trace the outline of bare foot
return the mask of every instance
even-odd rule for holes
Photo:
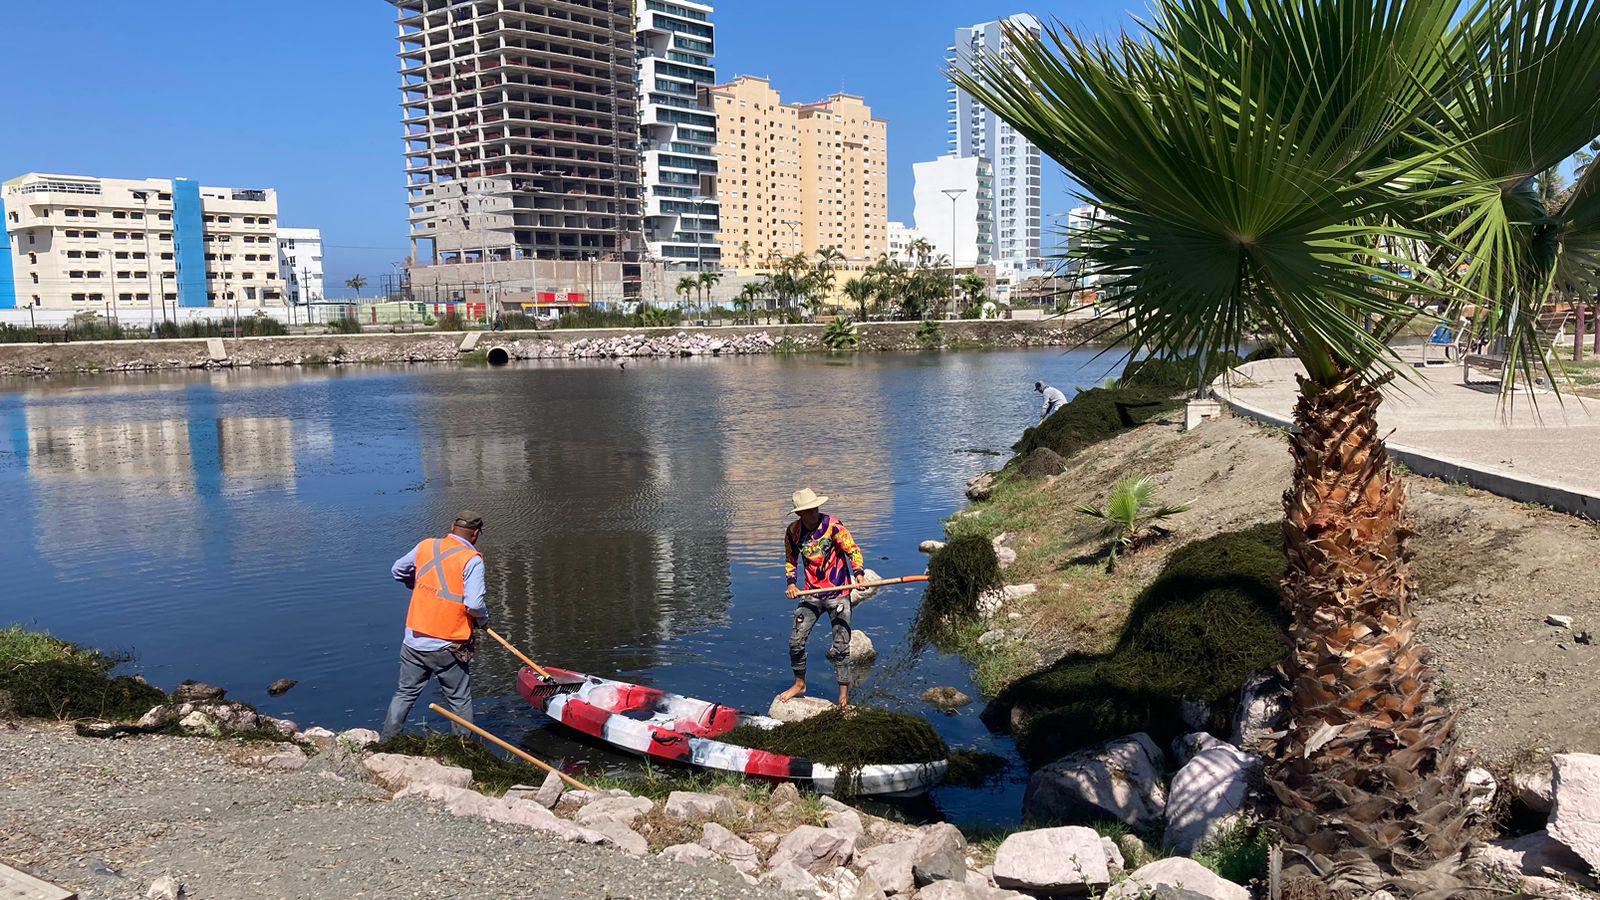
[[[795,698],[804,694],[806,690],[806,684],[802,681],[797,681],[792,687],[782,693],[776,698],[777,702],[787,702]]]

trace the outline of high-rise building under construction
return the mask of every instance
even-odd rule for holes
[[[594,281],[597,266],[603,284],[615,279],[636,289],[642,244],[635,19],[632,0],[392,0],[397,16],[413,279],[466,292],[479,280],[489,295]]]

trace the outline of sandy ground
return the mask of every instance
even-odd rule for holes
[[[112,741],[80,738],[64,726],[0,722],[0,859],[50,881],[79,891],[82,898],[144,898],[150,882],[163,875],[175,876],[192,898],[610,898],[778,898],[788,896],[771,888],[747,886],[727,865],[685,866],[654,859],[634,859],[617,850],[556,842],[521,827],[455,817],[416,801],[389,802],[377,787],[314,763],[298,773],[269,773],[243,767],[228,759],[229,743],[201,738],[145,737]]]
[[[1460,712],[1463,743],[1490,764],[1508,764],[1530,754],[1570,751],[1600,752],[1600,646],[1577,642],[1578,631],[1600,632],[1600,525],[1438,481],[1412,476],[1406,479],[1417,535],[1411,543],[1424,639],[1442,676],[1447,699]],[[1283,433],[1229,417],[1184,434],[1174,423],[1151,424],[1099,445],[1070,461],[1068,471],[1010,513],[1030,522],[1015,541],[1020,557],[1006,581],[1039,583],[1040,593],[1028,613],[1030,638],[1046,662],[1069,650],[1102,650],[1119,633],[1129,600],[1158,570],[1168,551],[1188,541],[1281,518],[1281,495],[1290,482],[1291,465]],[[1103,576],[1100,564],[1083,562],[1099,548],[1092,526],[1070,511],[1074,503],[1102,501],[1112,482],[1126,474],[1154,474],[1163,501],[1194,501],[1192,510],[1176,518],[1173,537],[1129,557],[1114,576]],[[1549,614],[1572,616],[1572,630],[1545,624]]]

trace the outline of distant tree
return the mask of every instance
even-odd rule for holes
[[[361,296],[361,290],[369,283],[362,275],[358,274],[346,280],[345,286],[352,289],[355,293],[358,300]]]
[[[699,289],[700,284],[697,278],[690,276],[683,276],[676,284],[675,290],[683,299],[683,303],[687,305],[689,296]]]
[[[968,274],[958,279],[958,286],[962,293],[963,316],[968,317],[972,316],[984,300],[988,285],[985,279],[975,274]]]
[[[860,319],[864,321],[867,317],[867,304],[876,292],[876,286],[873,282],[871,275],[848,279],[843,286],[843,292],[857,304]]]
[[[712,288],[722,280],[722,274],[715,272],[702,272],[698,274],[697,280],[702,291],[702,305],[709,299]]]

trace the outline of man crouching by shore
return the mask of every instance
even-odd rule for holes
[[[470,666],[473,650],[474,629],[488,624],[482,556],[475,547],[483,531],[483,517],[465,509],[455,519],[449,533],[441,538],[425,539],[391,566],[392,577],[412,590],[401,652],[398,685],[383,724],[381,739],[387,742],[400,732],[410,711],[428,682],[436,678],[448,709],[468,722],[473,720]],[[459,725],[452,723],[452,730],[460,735],[468,732]]]

